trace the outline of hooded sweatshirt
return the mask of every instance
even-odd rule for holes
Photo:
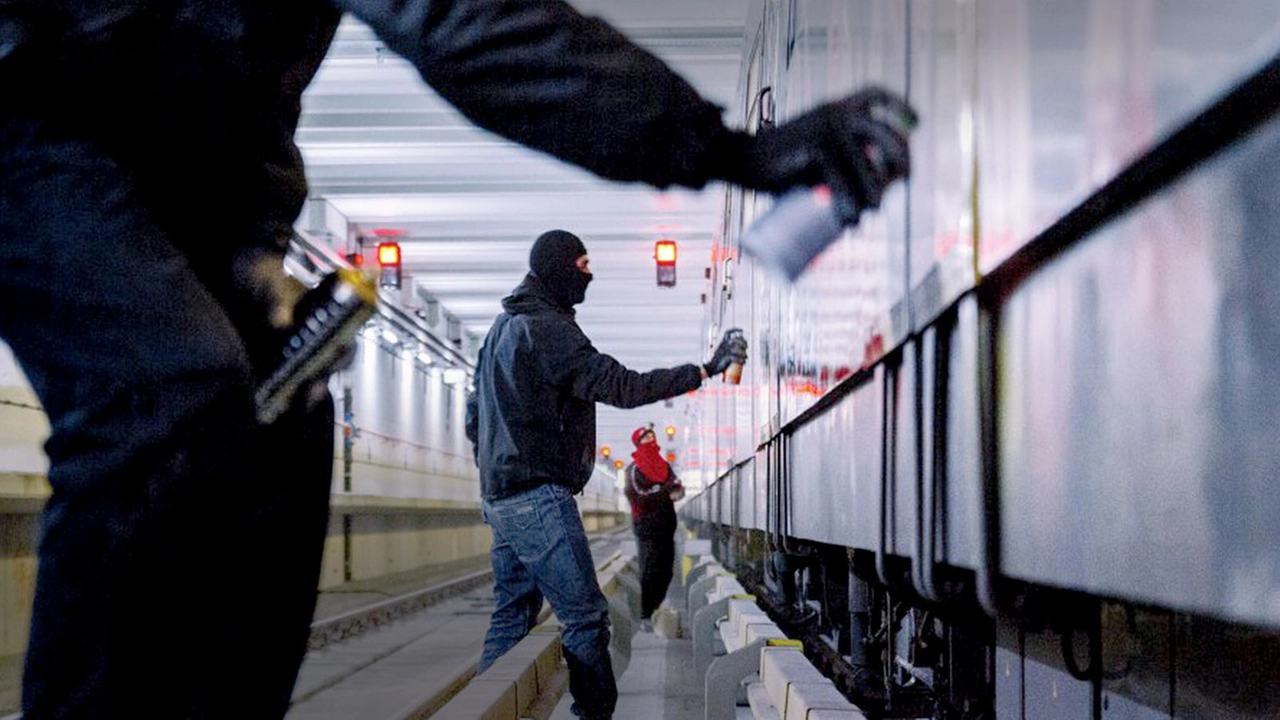
[[[504,312],[497,317],[480,351],[474,391],[467,400],[467,435],[474,445],[474,456],[480,471],[482,497],[491,502],[549,482],[565,485],[577,492],[583,488],[592,473],[595,451],[595,402],[623,408],[637,407],[693,390],[702,384],[698,365],[689,364],[641,373],[628,369],[610,356],[597,351],[577,325],[572,308],[565,308],[538,278],[531,274],[503,302]]]

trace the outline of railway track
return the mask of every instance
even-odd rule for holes
[[[333,644],[342,642],[387,625],[481,586],[492,582],[492,570],[487,570],[469,574],[318,621],[312,623],[308,646],[308,652],[320,651]]]
[[[306,657],[295,686],[291,710],[285,720],[333,720],[359,717],[365,720],[405,720],[428,717],[464,687],[474,675],[493,606],[491,570],[461,576],[318,621],[313,624]],[[592,538],[592,551],[598,562],[616,551],[623,535],[610,533]]]

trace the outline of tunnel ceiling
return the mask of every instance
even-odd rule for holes
[[[563,228],[581,236],[588,248],[596,277],[578,314],[579,323],[598,348],[638,371],[698,360],[704,349],[701,297],[708,287],[704,275],[719,226],[722,195],[715,186],[706,192],[656,191],[645,186],[606,183],[583,171],[474,127],[428,88],[409,65],[387,51],[367,27],[346,18],[315,81],[305,96],[298,141],[306,162],[312,197],[323,197],[364,231],[400,230],[406,282],[424,287],[471,331],[483,337],[505,296],[524,275],[531,240],[546,229]],[[748,2],[744,0],[583,0],[572,3],[586,14],[604,17],[634,40],[668,62],[714,103],[730,108],[736,92]],[[630,430],[643,423],[688,425],[684,399],[629,411],[600,407],[599,444],[630,452]],[[660,237],[679,242],[678,281],[674,288],[656,287],[653,247]]]

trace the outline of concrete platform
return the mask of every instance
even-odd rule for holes
[[[687,638],[664,639],[651,632],[640,632],[632,638],[630,665],[618,682],[619,698],[614,720],[704,720],[704,709],[702,680],[689,670],[693,665],[692,641]],[[572,697],[566,692],[549,720],[577,720],[570,711]]]
[[[692,640],[688,637],[664,638],[652,631],[641,631],[632,636],[630,660],[626,670],[618,681],[619,698],[614,715],[614,720],[704,720],[705,715],[703,678],[692,671],[694,664]],[[677,557],[710,553],[709,541],[687,539],[680,531],[677,535]],[[668,589],[664,604],[667,608],[679,608],[685,605],[682,573],[678,571]],[[571,712],[572,698],[567,691],[548,720],[577,720]],[[634,554],[636,550],[634,539],[622,540],[619,549],[624,554]]]

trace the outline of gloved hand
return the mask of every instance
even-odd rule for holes
[[[232,262],[230,292],[224,304],[243,341],[256,374],[263,375],[270,373],[279,364],[281,351],[287,341],[294,322],[294,309],[306,290],[303,284],[284,271],[282,254],[267,248],[247,248],[237,253]]]
[[[742,160],[746,164],[733,172],[742,176],[725,178],[748,187],[779,194],[796,186],[828,185],[832,191],[835,209],[846,224],[855,224],[862,210],[878,208],[885,189],[893,181],[908,176],[910,169],[907,135],[917,122],[917,115],[904,100],[884,89],[870,88],[842,99],[821,105],[794,119],[747,137]]]
[[[253,309],[258,323],[276,331],[289,331],[294,323],[294,310],[306,291],[306,286],[284,271],[282,257],[278,254],[265,250],[252,249],[237,254],[233,266],[233,281],[238,294],[237,303]]]
[[[310,313],[320,298],[328,296],[327,292],[308,293],[305,285],[285,272],[281,255],[266,249],[249,249],[238,254],[232,264],[234,297],[231,302],[232,316],[250,354],[250,360],[257,374],[266,378],[281,365],[285,345],[296,330],[298,323]],[[327,377],[312,382],[300,389],[297,395],[303,398],[303,405],[309,409],[328,400]],[[355,354],[354,343],[345,348],[328,370],[333,372],[350,364]],[[324,279],[320,285],[332,284],[337,277],[331,276]]]
[[[709,378],[723,372],[733,363],[745,363],[747,359],[747,343],[740,329],[734,328],[726,331],[720,343],[716,349],[710,361],[704,364],[703,368]]]

